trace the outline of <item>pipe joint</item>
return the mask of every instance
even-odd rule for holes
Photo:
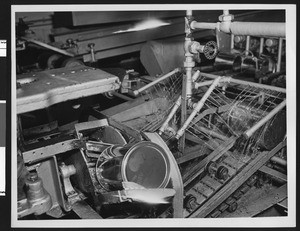
[[[224,22],[219,23],[221,22],[217,23],[217,29],[225,33],[231,33],[231,28],[230,30],[231,26],[231,21],[222,21]]]
[[[219,16],[219,21],[224,22],[230,21],[234,20],[234,15],[230,14],[223,14]]]

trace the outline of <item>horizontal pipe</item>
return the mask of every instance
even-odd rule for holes
[[[218,25],[218,23],[210,23],[200,22],[192,21],[190,25],[192,29],[216,29]]]
[[[235,35],[245,35],[261,37],[267,36],[274,37],[285,37],[286,34],[285,29],[285,23],[281,23],[263,22],[231,22],[230,25],[230,32],[234,34]]]
[[[285,28],[285,23],[260,22],[227,22],[229,21],[224,22],[212,23],[200,22],[192,21],[190,25],[192,29],[218,29],[223,32],[227,33],[231,33],[235,35],[241,35],[261,37],[285,37],[286,33]]]
[[[286,100],[285,100],[282,102],[269,113],[263,118],[253,126],[244,133],[244,135],[246,138],[250,138],[256,131],[271,119],[281,110],[286,106]]]
[[[240,84],[241,85],[245,85],[262,89],[270,90],[279,92],[284,93],[286,93],[286,89],[284,88],[272,86],[264,84],[262,84],[251,82],[246,81],[237,79],[230,78],[230,83]],[[224,77],[222,76],[215,75],[213,74],[205,73],[201,72],[201,76],[212,79],[215,79],[219,77]]]
[[[111,94],[119,98],[124,100],[129,101],[130,101],[134,99],[127,96],[117,92],[113,91],[112,93],[111,91]]]
[[[137,90],[133,91],[134,95],[136,96],[142,92],[146,90],[156,84],[164,80],[177,73],[181,71],[181,68],[177,68],[172,71],[160,77],[146,85]]]

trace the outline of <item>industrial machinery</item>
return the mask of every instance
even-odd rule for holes
[[[134,14],[126,12],[75,12],[54,13],[54,20],[64,26],[71,24],[71,28],[55,28],[52,42],[40,41],[23,19],[17,20],[17,70],[18,156],[16,165],[18,170],[18,219],[72,218],[76,219],[143,218],[245,217],[262,216],[270,209],[276,210],[276,216],[287,216],[287,183],[285,57],[285,28],[284,11],[276,11],[276,19],[270,11],[207,11],[201,13],[189,11],[152,12],[148,14],[160,19],[149,25],[132,23],[146,18],[144,12]],[[24,58],[29,52],[37,54],[30,64]],[[98,22],[105,23],[100,27],[95,27]]]

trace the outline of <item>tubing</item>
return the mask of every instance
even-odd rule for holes
[[[169,122],[172,118],[180,106],[182,101],[181,95],[180,95],[175,103],[175,104],[172,109],[166,120],[164,122],[159,130],[159,132],[158,132],[160,136],[163,133]]]
[[[262,55],[263,53],[264,43],[264,39],[262,36],[260,39],[260,43],[259,54]]]
[[[257,130],[271,119],[281,110],[286,106],[286,100],[285,100],[282,102],[268,114],[252,127],[245,132],[244,135],[246,138],[250,138]]]
[[[286,32],[285,31],[285,23],[278,23],[258,22],[231,22],[230,25],[230,31],[235,35],[247,35],[261,37],[267,36],[274,37],[285,37]]]
[[[279,157],[275,156],[274,155],[271,159],[270,157],[270,160],[276,163],[286,167],[287,165],[287,161]]]
[[[234,83],[244,85],[255,87],[262,89],[264,89],[276,91],[283,93],[286,93],[286,89],[284,88],[278,87],[262,84],[251,82],[231,78],[230,81],[232,83]],[[223,76],[220,76],[212,74],[204,73],[202,71],[201,76],[203,76],[211,79],[215,79]]]
[[[203,96],[200,101],[199,101],[194,109],[183,125],[178,131],[175,137],[177,139],[178,139],[182,136],[186,129],[189,125],[198,112],[200,111],[208,97],[209,97],[211,93],[219,83],[221,77],[218,78],[214,80],[214,81]]]
[[[226,33],[231,33],[235,35],[246,35],[260,37],[285,37],[286,33],[285,28],[285,23],[281,23],[259,22],[230,22],[212,23],[208,23],[192,21],[190,25],[192,29],[218,29]]]
[[[156,84],[164,80],[177,73],[181,71],[181,69],[179,68],[177,68],[172,71],[153,81],[137,90],[133,91],[134,95],[136,96],[140,93],[146,90]]]
[[[278,58],[276,72],[280,72],[281,70],[281,65],[282,51],[283,39],[281,38],[279,38],[278,53]]]
[[[210,23],[200,22],[192,21],[190,25],[191,28],[194,29],[216,29],[218,25],[218,23]]]
[[[192,79],[193,83],[194,82],[198,79],[200,75],[200,71],[198,70],[193,74]]]

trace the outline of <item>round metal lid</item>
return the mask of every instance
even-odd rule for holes
[[[152,142],[148,141],[144,141],[136,144],[130,148],[124,157],[121,168],[122,179],[125,181],[134,182],[139,184],[146,188],[161,188],[166,187],[169,181],[170,177],[170,163],[168,157],[166,153],[162,147]]]

